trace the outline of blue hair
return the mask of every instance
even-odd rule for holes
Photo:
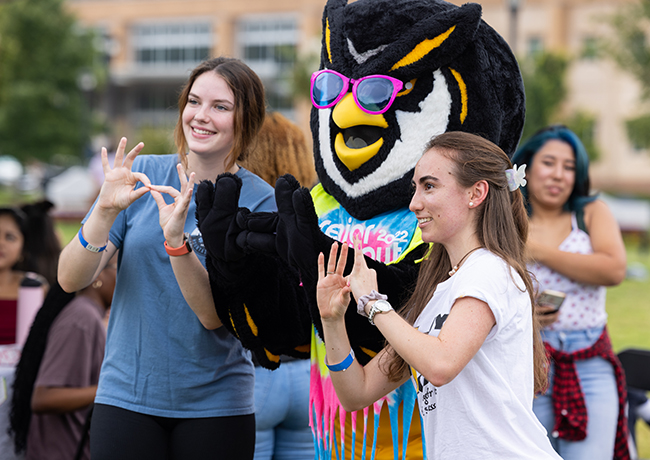
[[[564,206],[564,210],[581,213],[585,205],[595,200],[598,195],[590,195],[590,181],[588,172],[589,166],[589,159],[585,147],[576,134],[563,125],[552,125],[537,132],[517,149],[512,159],[513,164],[530,166],[534,156],[548,140],[558,140],[566,143],[571,147],[575,158],[575,182],[572,192]],[[527,185],[521,188],[523,194],[526,199],[526,206],[530,216],[532,211],[528,197]]]

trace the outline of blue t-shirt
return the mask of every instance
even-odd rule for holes
[[[110,231],[110,241],[120,249],[117,282],[110,315],[107,343],[95,402],[157,416],[183,418],[245,415],[254,413],[254,371],[249,352],[223,327],[211,331],[204,328],[183,297],[172,270],[169,258],[163,246],[164,238],[159,222],[158,208],[152,196],[147,193],[120,213]],[[272,187],[257,176],[240,167],[236,175],[243,180],[239,205],[254,211],[272,211],[276,209]],[[153,184],[173,186],[180,191],[180,183],[176,167],[178,155],[144,156],[136,157],[132,170],[146,174]],[[205,266],[205,250],[196,225],[195,200],[191,201],[185,228],[192,236],[193,249]],[[173,201],[169,195],[163,195],[168,204]]]

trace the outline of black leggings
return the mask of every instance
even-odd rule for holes
[[[202,418],[167,418],[143,414],[108,405],[95,404],[92,419],[90,435],[91,460],[183,460],[217,459],[232,460],[253,460],[255,440],[255,422],[254,415]]]

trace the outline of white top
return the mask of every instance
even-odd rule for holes
[[[499,257],[483,248],[472,254],[452,277],[438,286],[433,296],[415,323],[416,329],[437,337],[455,301],[463,297],[474,297],[487,303],[494,315],[496,323],[478,352],[452,382],[436,388],[413,369],[423,427],[428,458],[439,460],[447,459],[452,460],[560,459],[547,438],[546,431],[532,411],[534,387],[532,331],[532,310],[530,300],[522,279]]]
[[[557,321],[550,325],[545,329],[557,331],[574,331],[606,326],[607,319],[606,308],[606,290],[604,286],[581,283],[573,280],[541,264],[537,263],[529,265],[529,269],[536,277],[538,284],[537,288],[540,293],[546,289],[561,291],[567,294],[561,307]],[[572,213],[572,231],[560,245],[559,250],[570,253],[587,254],[592,254],[593,250],[589,235],[578,227],[575,213]]]

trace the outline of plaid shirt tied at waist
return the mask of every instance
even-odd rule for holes
[[[583,394],[575,365],[575,361],[588,359],[601,356],[612,364],[616,378],[619,400],[619,409],[614,454],[614,460],[629,460],[630,456],[627,443],[628,433],[625,411],[627,392],[624,372],[620,363],[612,348],[611,342],[605,327],[602,333],[593,346],[569,353],[556,350],[545,342],[545,348],[555,367],[552,391],[552,398],[555,417],[553,436],[570,441],[579,441],[586,438],[588,416]]]

